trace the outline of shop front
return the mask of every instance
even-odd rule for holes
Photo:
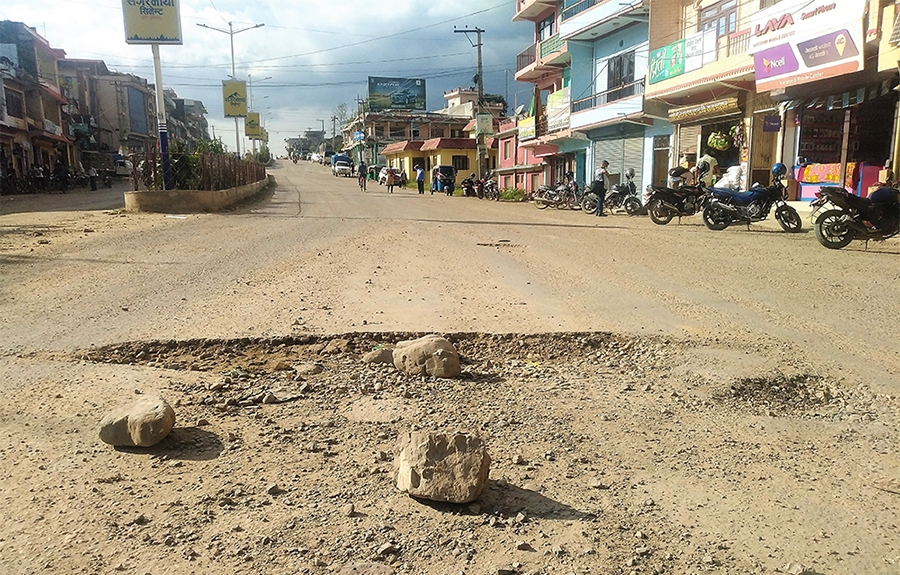
[[[694,167],[701,156],[708,150],[715,159],[722,174],[728,173],[729,168],[739,167],[743,178],[739,184],[746,189],[749,151],[745,137],[744,104],[745,97],[743,93],[735,93],[718,99],[700,103],[670,108],[668,114],[669,120],[675,127],[675,154],[678,159],[677,164],[689,168]]]

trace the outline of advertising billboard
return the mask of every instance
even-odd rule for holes
[[[262,129],[260,123],[259,112],[249,112],[245,118],[245,135],[249,137],[252,136],[262,136]]]
[[[179,6],[179,0],[122,0],[126,40],[127,44],[172,44],[179,45],[183,43],[182,36]]]
[[[425,79],[420,79],[373,77],[368,77],[368,92],[369,110],[375,112],[394,109],[411,110],[426,110]]]
[[[754,57],[757,92],[779,89],[845,74],[863,69],[863,16],[866,0],[837,0],[821,5],[812,5],[806,0],[794,0],[779,3],[765,10],[755,13],[752,20],[749,51]]]
[[[246,82],[237,80],[227,80],[223,82],[223,95],[224,117],[247,117],[247,97]]]

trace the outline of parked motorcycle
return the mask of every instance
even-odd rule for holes
[[[596,209],[599,196],[599,192],[603,191],[604,184],[602,180],[596,179],[585,186],[583,195],[580,200],[580,207],[583,213],[588,215],[592,215],[596,213]]]
[[[111,174],[109,170],[102,170],[100,173],[103,186],[106,188],[112,188],[113,179]]]
[[[648,214],[653,222],[659,225],[666,225],[675,217],[691,216],[703,210],[707,202],[708,194],[702,186],[684,184],[676,187],[658,186],[648,185],[650,193],[647,203]],[[676,167],[669,171],[670,178],[682,181],[689,170],[682,167]],[[699,162],[698,169],[702,167],[707,162]]]
[[[626,181],[612,186],[612,190],[607,192],[604,202],[604,210],[610,214],[617,210],[623,210],[629,215],[634,215],[641,209],[642,205],[640,200],[637,196],[637,189],[634,181],[635,171],[631,168],[627,168],[624,173]],[[588,210],[589,213],[594,213],[596,209],[596,194],[593,200],[593,208]]]
[[[757,186],[744,193],[726,188],[704,188],[710,193],[710,200],[703,212],[703,221],[710,230],[723,230],[733,223],[742,223],[748,226],[752,223],[759,222],[767,218],[773,207],[775,208],[774,216],[783,230],[792,234],[802,230],[802,221],[797,211],[786,203],[787,189],[783,182],[787,172],[786,165],[777,162],[772,168],[774,180],[770,187]]]
[[[867,245],[870,240],[883,241],[900,233],[900,192],[894,188],[884,187],[878,189],[866,198],[856,196],[839,187],[822,187],[816,200],[812,201],[813,216],[826,207],[833,207],[822,212],[816,217],[814,227],[816,238],[822,246],[831,249],[840,249],[847,246],[853,239],[864,240]]]
[[[465,197],[477,197],[477,192],[475,183],[477,179],[475,174],[473,173],[467,177],[460,182],[460,186],[464,193]]]
[[[482,197],[489,200],[500,201],[500,193],[499,188],[492,176],[494,172],[490,172],[481,181]]]
[[[559,184],[554,189],[543,185],[534,193],[533,200],[535,206],[539,209],[544,209],[551,206],[558,209],[578,209],[580,206],[577,196],[578,188],[577,184],[574,180],[574,175],[570,172],[567,176],[567,181]]]

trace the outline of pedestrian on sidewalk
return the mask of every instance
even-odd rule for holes
[[[416,171],[416,178],[418,189],[418,194],[424,194],[424,188],[425,170],[418,164],[413,167]]]

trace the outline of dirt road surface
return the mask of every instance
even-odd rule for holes
[[[276,189],[227,213],[177,216],[123,213],[120,190],[0,199],[0,573],[337,573],[353,563],[378,563],[390,573],[459,574],[538,573],[897,573],[900,568],[900,459],[897,452],[900,369],[900,241],[828,251],[816,243],[807,220],[802,234],[785,234],[772,222],[711,233],[697,217],[657,227],[646,218],[609,217],[397,190],[372,185],[362,194],[353,179],[333,178],[324,166],[304,163],[275,166]],[[488,488],[474,506],[427,504],[397,492],[392,475],[397,435],[414,428],[471,432],[483,436],[493,460]],[[113,449],[97,439],[102,414],[145,393],[160,393],[176,407],[177,427],[161,444],[149,449]],[[365,352],[424,332],[445,334],[463,354],[463,378],[451,381],[409,377],[359,360]]]

